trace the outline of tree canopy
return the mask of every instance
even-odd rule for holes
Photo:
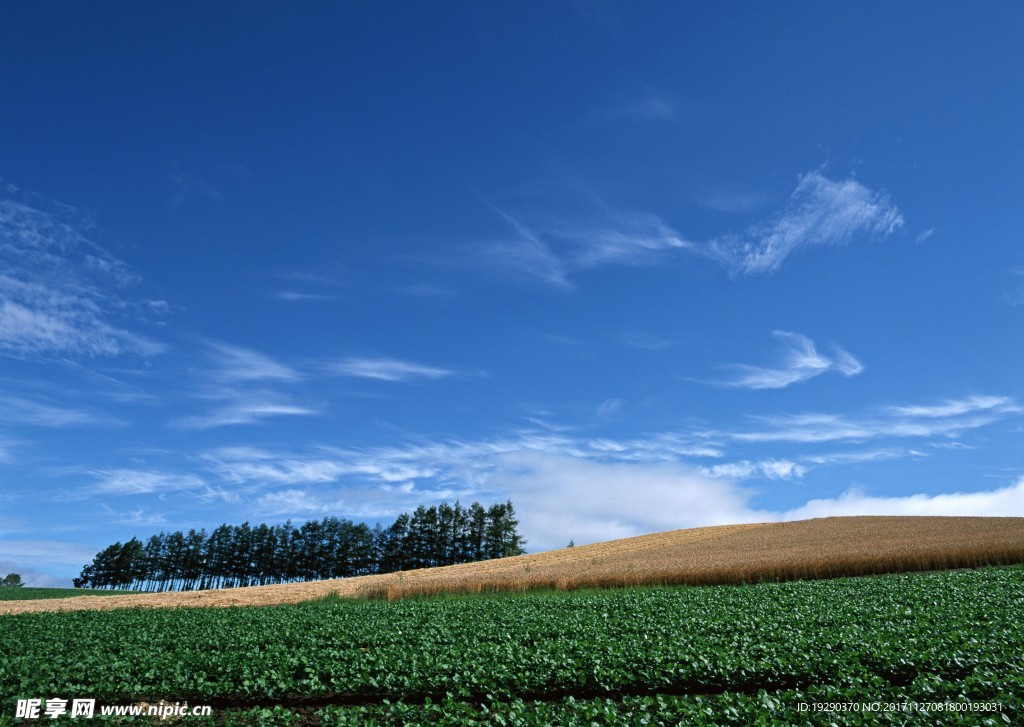
[[[97,554],[74,581],[75,588],[102,588],[147,591],[188,590],[274,584],[365,575],[463,563],[523,554],[525,542],[517,532],[518,523],[511,500],[485,507],[475,502],[466,509],[458,502],[418,508],[412,514],[402,513],[388,527],[368,525],[334,517],[308,521],[297,527],[290,521],[277,525],[222,524],[210,532],[203,530],[160,532],[144,542],[134,537],[126,542],[116,542]]]

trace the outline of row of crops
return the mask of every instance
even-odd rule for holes
[[[414,600],[395,602],[330,600],[292,606],[223,609],[127,610],[0,616],[0,722],[14,722],[18,698],[95,698],[98,704],[175,703],[213,706],[214,723],[450,724],[804,724],[1023,724],[1024,715],[1024,567],[986,570],[734,587],[672,588]]]

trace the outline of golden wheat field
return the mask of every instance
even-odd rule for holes
[[[288,604],[329,596],[393,599],[450,593],[690,584],[695,585],[732,584],[777,580],[811,579],[971,567],[1024,562],[1024,518],[970,517],[894,517],[866,516],[826,518],[787,522],[731,525],[677,530],[490,561],[336,580],[230,589],[108,597],[90,596],[48,600],[0,602],[0,613],[14,613],[142,607],[215,607]]]

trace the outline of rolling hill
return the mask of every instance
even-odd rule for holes
[[[730,525],[678,530],[490,561],[345,579],[218,590],[130,595],[113,598],[98,596],[0,602],[0,613],[128,608],[219,607],[295,603],[330,596],[396,599],[440,594],[670,584],[733,584],[766,581],[827,578],[901,572],[963,568],[1024,562],[1024,518],[960,517],[896,517],[868,516],[827,518],[787,522]]]

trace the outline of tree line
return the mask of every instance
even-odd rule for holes
[[[371,529],[368,525],[334,517],[308,521],[297,527],[290,521],[277,525],[223,524],[213,530],[161,532],[143,542],[135,537],[123,543],[116,542],[97,554],[74,581],[74,587],[146,591],[193,590],[274,584],[347,577],[464,563],[523,554],[526,542],[517,532],[518,523],[511,500],[484,507],[476,502],[465,508],[457,500],[454,505],[420,506],[411,514],[403,513],[387,528],[378,523]]]

